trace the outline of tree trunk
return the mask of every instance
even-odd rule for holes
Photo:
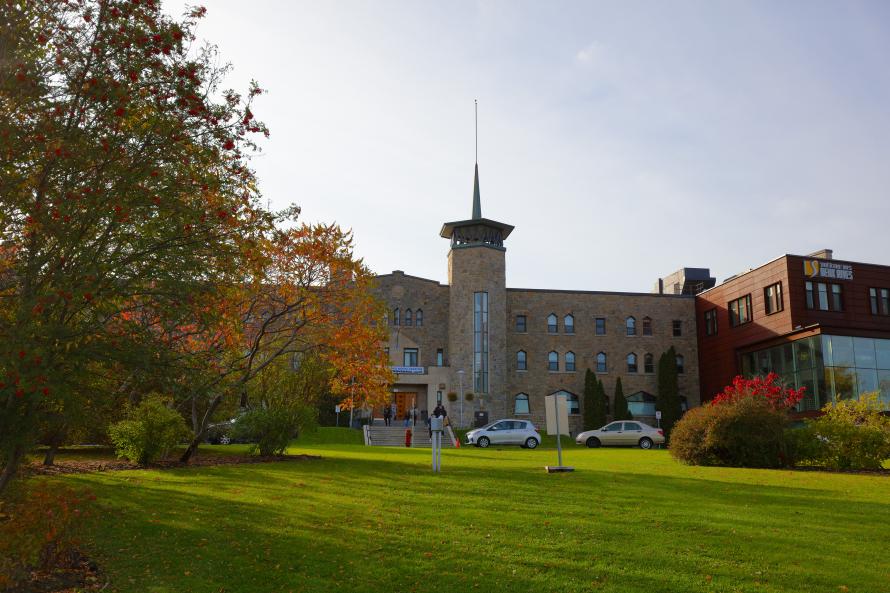
[[[46,466],[53,466],[55,456],[58,451],[59,446],[55,444],[51,444],[47,450],[44,458],[43,465]]]
[[[6,464],[2,472],[0,472],[0,495],[5,490],[14,477],[16,473],[24,453],[24,448],[20,445],[16,445],[12,452],[8,456]]]
[[[207,410],[201,419],[200,426],[195,427],[193,439],[179,460],[184,463],[188,463],[196,453],[200,444],[203,440],[207,425],[207,421],[211,418],[216,409],[222,401],[222,396],[218,394],[211,402]]]

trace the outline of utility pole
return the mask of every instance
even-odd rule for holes
[[[463,390],[463,384],[464,370],[458,370],[459,380],[459,393],[458,395],[460,403],[460,413],[459,428],[463,428],[463,401],[464,397]]]

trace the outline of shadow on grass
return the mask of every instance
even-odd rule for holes
[[[548,476],[540,469],[494,466],[481,455],[455,459],[442,475],[431,475],[416,451],[393,449],[368,457],[331,457],[319,461],[187,469],[67,478],[91,486],[108,513],[95,532],[98,557],[120,591],[397,591],[464,591],[476,585],[491,591],[711,591],[718,583],[735,590],[814,591],[835,591],[842,585],[854,590],[877,591],[886,586],[884,540],[890,513],[888,504],[850,500],[828,490],[625,473],[587,468],[571,476]]]

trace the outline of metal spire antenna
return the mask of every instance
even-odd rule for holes
[[[476,158],[474,178],[474,187],[473,202],[472,219],[475,220],[481,219],[481,204],[479,188],[478,155],[478,100],[474,99],[475,121],[475,146]]]

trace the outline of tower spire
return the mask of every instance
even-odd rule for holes
[[[478,101],[474,99],[475,117],[475,163],[474,186],[473,199],[472,220],[481,219],[481,202],[479,184],[478,157]]]

